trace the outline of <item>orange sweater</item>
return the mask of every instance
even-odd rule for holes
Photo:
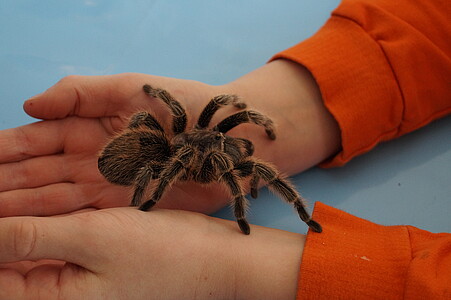
[[[451,112],[451,6],[449,0],[344,0],[317,34],[303,42],[276,55],[273,59],[284,58],[300,63],[309,69],[318,83],[326,106],[336,119],[341,129],[342,149],[337,155],[321,165],[329,167],[343,165],[353,157],[368,151],[380,142],[395,138],[418,128]],[[451,299],[451,234],[433,234],[408,226],[381,226],[352,216],[318,202],[313,216],[324,226],[323,234],[309,232],[302,260],[298,293],[298,299]]]

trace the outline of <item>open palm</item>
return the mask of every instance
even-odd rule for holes
[[[88,77],[74,76],[65,78],[42,94],[31,99],[24,104],[25,111],[30,115],[44,120],[35,123],[0,132],[0,201],[1,205],[0,216],[23,215],[49,215],[65,213],[88,207],[102,208],[129,205],[131,192],[130,188],[112,185],[105,180],[98,171],[97,166],[98,153],[109,138],[126,126],[129,115],[143,109],[154,112],[164,124],[171,118],[159,101],[152,101],[140,90],[143,84],[148,83],[166,88],[185,104],[190,115],[197,115],[202,107],[215,93],[214,87],[197,82],[173,79],[140,74],[120,74],[122,75]],[[199,185],[185,182],[173,187],[161,202],[162,207],[176,208],[206,212],[211,212],[224,205],[226,197],[213,186],[200,188]]]

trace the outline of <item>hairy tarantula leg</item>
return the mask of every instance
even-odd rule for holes
[[[187,116],[185,110],[180,103],[176,100],[164,89],[154,88],[147,84],[146,83],[143,87],[144,92],[149,96],[161,99],[169,108],[171,110],[173,117],[173,131],[175,135],[184,132],[187,124]]]
[[[185,146],[177,151],[176,155],[172,158],[166,168],[164,168],[160,175],[160,178],[156,188],[153,192],[151,198],[140,206],[139,209],[143,211],[146,211],[153,207],[161,198],[166,188],[179,178],[183,170],[190,166],[194,157],[194,151],[189,147]]]
[[[251,195],[255,200],[258,196],[258,186],[260,177],[255,174],[252,177],[250,184],[251,191]]]
[[[245,199],[245,194],[240,184],[239,184],[237,176],[231,172],[227,171],[221,176],[220,181],[226,184],[229,188],[231,192],[233,199],[233,207],[234,215],[241,231],[248,236],[250,233],[250,228],[249,224],[246,219],[245,215],[248,207],[248,202],[246,198]]]
[[[229,187],[233,197],[234,214],[240,229],[244,234],[249,235],[250,233],[250,228],[248,223],[245,217],[245,213],[248,207],[248,202],[244,194],[245,194],[236,177],[237,176],[230,172],[227,172],[222,175],[221,180],[223,182]]]
[[[233,168],[232,162],[227,156],[222,153],[218,152],[211,152],[208,158],[210,161],[213,169],[219,171],[220,174],[219,181],[225,183],[229,188],[231,192],[233,199],[234,214],[240,229],[244,234],[249,235],[250,233],[250,228],[248,223],[245,217],[245,213],[247,209],[248,205],[248,201],[245,197],[244,191],[239,181],[239,177],[232,172]]]
[[[256,111],[250,110],[245,110],[247,111],[242,111],[234,114],[221,121],[218,125],[215,126],[214,129],[220,132],[225,133],[240,124],[245,123],[253,123],[264,127],[267,134],[269,138],[273,140],[276,138],[274,125],[272,120],[266,116]]]
[[[135,179],[135,189],[133,197],[130,206],[138,206],[140,203],[143,196],[144,192],[148,185],[152,177],[153,171],[149,166],[146,166],[139,171]]]
[[[252,175],[252,177],[250,183],[250,189],[251,189],[250,193],[252,197],[254,199],[258,197],[258,185],[260,177],[254,172],[254,162],[250,160],[246,160],[237,164],[234,169],[238,171],[237,175],[243,178]]]
[[[162,127],[156,119],[151,115],[147,112],[143,111],[135,114],[131,117],[128,127],[130,129],[138,128],[142,125],[147,127],[148,128],[153,130],[164,131],[163,127]]]
[[[218,95],[211,99],[209,103],[205,107],[199,117],[198,122],[196,126],[197,129],[201,129],[206,128],[209,124],[215,112],[221,107],[231,104],[240,109],[246,108],[248,106],[243,102],[239,101],[238,95]]]
[[[288,180],[282,178],[278,173],[275,168],[265,163],[254,161],[254,171],[257,176],[268,182],[269,188],[281,196],[285,200],[289,203],[292,203],[296,209],[300,217],[313,231],[318,232],[322,232],[322,228],[320,224],[313,220],[307,211],[306,212],[305,205],[303,199],[300,195]]]
[[[242,138],[232,138],[236,141],[239,141],[245,149],[247,151],[243,154],[246,156],[250,156],[253,155],[254,151],[254,147],[253,143],[249,140]],[[227,138],[226,136],[226,140],[227,142]]]

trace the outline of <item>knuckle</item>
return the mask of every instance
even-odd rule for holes
[[[79,80],[81,76],[79,75],[68,75],[66,76],[65,76],[58,81],[58,84],[68,84],[72,85],[73,83],[78,81]]]
[[[21,161],[16,163],[15,167],[12,172],[14,175],[13,177],[16,182],[16,185],[22,187],[27,185],[28,178],[29,179],[33,177],[28,167],[24,161]]]
[[[85,80],[83,80],[87,77],[80,75],[69,75],[62,78],[57,84],[60,89],[67,90],[69,93],[71,98],[75,101],[72,109],[71,114],[75,115],[79,115],[81,107],[80,102],[81,99],[89,96],[89,91],[86,91]]]
[[[12,248],[13,246],[13,254],[16,258],[21,259],[25,259],[31,256],[36,248],[37,234],[37,227],[35,222],[31,220],[27,219],[20,221],[17,225],[13,227],[11,235],[13,239]]]
[[[26,157],[30,156],[31,142],[30,137],[28,133],[24,128],[25,127],[17,127],[16,130],[16,143],[15,147],[18,151],[20,153],[21,157]]]

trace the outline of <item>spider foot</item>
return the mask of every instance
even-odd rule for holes
[[[248,222],[244,219],[237,219],[237,222],[239,226],[241,231],[246,235],[249,235],[250,233],[250,228]]]
[[[247,108],[247,104],[243,102],[236,102],[234,105],[236,108],[241,109]]]
[[[139,208],[139,210],[143,211],[147,211],[151,209],[156,203],[155,201],[151,200],[149,200],[142,204]]]
[[[251,192],[250,193],[252,198],[256,199],[258,196],[258,189],[256,188],[251,188]]]
[[[158,89],[153,88],[153,87],[148,84],[145,84],[143,87],[144,92],[149,95],[153,97],[156,97]]]
[[[270,129],[266,129],[265,131],[267,135],[271,140],[275,140],[276,139],[276,135],[273,129],[272,128]]]
[[[312,219],[306,222],[310,229],[311,229],[316,232],[321,233],[322,231],[322,226],[317,222]]]

